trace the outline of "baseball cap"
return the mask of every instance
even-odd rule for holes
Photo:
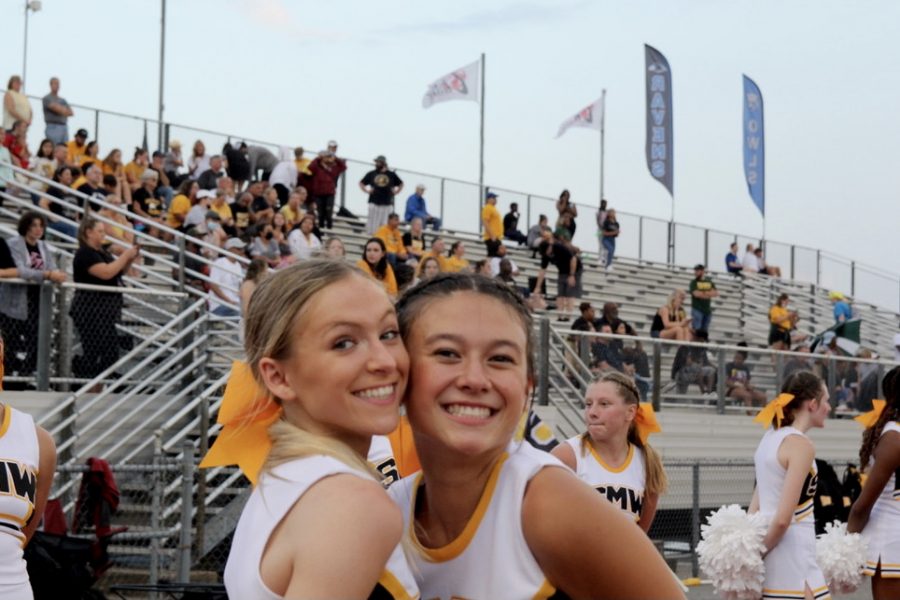
[[[215,193],[211,190],[202,189],[197,192],[196,196],[198,199],[207,198],[211,198],[215,197]]]
[[[218,212],[211,210],[210,210],[206,212],[205,217],[207,219],[211,219],[216,221],[220,221],[221,220],[221,216]]]
[[[238,249],[242,249],[246,246],[243,241],[236,237],[232,237],[225,242],[224,247],[227,250]]]
[[[496,198],[499,196],[495,193],[493,192],[489,192],[486,194],[486,198],[488,199],[492,198]]]
[[[844,296],[841,292],[837,291],[831,291],[828,295],[829,299],[836,300],[843,300]]]
[[[694,266],[694,270],[705,270],[705,266],[701,263],[699,263]]]
[[[87,138],[88,134],[87,130],[82,128],[83,129],[80,129],[76,132],[75,137],[83,137]]]
[[[377,162],[385,162],[386,164],[387,160],[386,157],[383,155],[379,155],[375,157],[374,161]]]

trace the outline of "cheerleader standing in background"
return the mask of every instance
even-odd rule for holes
[[[781,394],[761,411],[754,420],[768,427],[754,455],[756,485],[749,513],[762,512],[769,524],[764,539],[765,578],[763,585],[763,599],[796,600],[824,600],[831,597],[823,575],[816,562],[815,546],[816,542],[813,501],[817,482],[814,446],[805,433],[813,427],[823,427],[830,410],[828,390],[820,378],[809,371],[800,371],[791,375],[784,383]]]
[[[282,598],[418,598],[415,582],[399,544],[403,520],[366,460],[373,436],[393,432],[399,421],[399,404],[405,390],[409,361],[400,337],[394,307],[379,284],[348,264],[331,260],[310,260],[290,266],[264,279],[251,297],[246,317],[245,348],[248,364],[235,363],[217,419],[225,426],[201,467],[238,463],[255,486],[236,528],[224,575],[228,596],[242,600],[270,600]]]
[[[860,452],[860,464],[866,477],[860,496],[852,506],[848,522],[848,533],[861,533],[868,545],[868,556],[864,574],[872,577],[872,592],[874,600],[884,600],[900,598],[900,367],[895,367],[884,377],[882,386],[886,400],[874,400],[874,411],[856,418],[867,426]]]
[[[560,592],[574,598],[685,598],[664,562],[647,537],[552,456],[520,440],[533,382],[533,328],[530,314],[523,300],[505,284],[481,276],[465,274],[442,274],[407,291],[397,304],[400,325],[410,356],[410,386],[406,398],[406,407],[422,472],[394,483],[388,491],[402,509],[414,568],[423,599],[475,598],[492,600],[559,597]]]
[[[647,442],[648,434],[660,431],[651,405],[639,403],[639,393],[633,381],[625,375],[618,372],[607,372],[588,386],[585,397],[585,425],[588,430],[558,446],[551,452],[583,480],[635,521],[647,533],[655,517],[659,496],[666,491],[667,479],[660,457]]]

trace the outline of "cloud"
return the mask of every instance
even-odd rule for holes
[[[284,0],[234,0],[240,10],[252,20],[268,29],[294,37],[301,43],[311,41],[345,41],[351,36],[346,32],[303,27],[291,13]]]

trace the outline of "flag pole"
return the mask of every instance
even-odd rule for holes
[[[599,200],[602,202],[604,198],[604,169],[605,147],[605,106],[606,90],[603,88],[601,98],[600,134],[600,189],[599,187],[600,196]]]
[[[485,53],[481,53],[480,64],[480,130],[479,165],[479,215],[485,200],[484,177],[484,125],[485,103]],[[481,231],[481,220],[479,216],[479,231]]]

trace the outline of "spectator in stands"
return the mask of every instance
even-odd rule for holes
[[[212,314],[222,317],[236,317],[240,315],[239,309],[231,305],[239,307],[241,301],[239,292],[244,276],[242,265],[236,257],[245,255],[245,243],[238,238],[229,238],[224,244],[225,253],[216,259],[211,266],[208,299],[209,309]]]
[[[341,239],[337,237],[329,237],[325,243],[325,250],[328,257],[343,260],[346,256],[346,250]]]
[[[363,253],[362,258],[357,261],[357,266],[369,275],[381,283],[388,294],[393,300],[398,296],[398,288],[396,279],[392,268],[386,257],[386,249],[383,241],[379,238],[373,237],[366,242]]]
[[[188,182],[196,186],[190,190],[194,197],[189,201],[193,204],[185,217],[182,227],[184,229],[203,225],[210,219],[216,220],[220,225],[222,222],[221,216],[218,212],[211,210],[211,201],[215,194],[211,191],[207,190],[200,190],[196,182],[186,178],[182,185],[184,185]]]
[[[451,245],[451,249],[448,253],[448,258],[446,266],[448,272],[452,272],[471,271],[469,261],[464,258],[465,254],[465,244],[461,241],[456,241]]]
[[[140,147],[136,147],[134,153],[133,160],[124,166],[124,171],[127,182],[133,192],[140,188],[143,184],[141,178],[150,165],[149,152],[145,149]]]
[[[7,182],[10,182],[10,187],[12,187],[12,183],[14,179],[14,175],[12,169],[6,165],[11,164],[11,156],[7,147],[0,143],[0,192],[7,192]]]
[[[291,248],[292,253],[297,260],[306,260],[312,257],[313,253],[321,247],[321,240],[317,237],[313,231],[315,224],[315,218],[311,215],[307,214],[301,220],[299,226],[295,227],[288,237],[288,242]]]
[[[737,254],[738,250],[738,246],[737,242],[733,242],[729,248],[729,252],[725,258],[726,270],[733,275],[738,276],[742,276],[743,267]]]
[[[75,113],[71,108],[66,100],[58,95],[60,82],[58,78],[52,77],[49,83],[51,92],[43,97],[42,102],[45,126],[45,136],[55,144],[65,143],[69,138],[67,123],[67,119]]]
[[[431,225],[433,230],[437,231],[441,228],[442,220],[438,217],[432,215],[428,212],[424,195],[426,187],[421,183],[416,186],[414,194],[410,195],[406,202],[404,217],[405,221],[411,223],[413,219],[418,218],[422,220],[423,225]]]
[[[572,244],[572,238],[571,227],[572,215],[568,211],[558,217],[555,229],[553,230],[553,234],[556,239],[571,246]]]
[[[54,146],[52,141],[48,139],[43,139],[40,144],[37,153],[30,162],[29,170],[39,176],[51,179],[59,165],[55,161],[53,152]],[[45,191],[47,186],[42,182],[35,180],[31,183],[32,187],[40,191]]]
[[[77,130],[74,139],[67,143],[67,157],[66,161],[68,165],[78,167],[80,165],[85,152],[88,135],[87,129],[81,129]]]
[[[210,167],[210,159],[206,152],[205,145],[201,140],[197,140],[192,149],[192,155],[189,161],[188,172],[190,178],[196,179]]]
[[[157,237],[161,237],[161,232],[151,225],[155,224],[163,224],[164,207],[162,201],[154,195],[159,182],[158,173],[148,167],[140,177],[140,187],[132,193],[132,209],[135,214],[142,217],[143,221],[138,222],[138,229],[147,229],[149,234]]]
[[[304,157],[304,147],[297,147],[293,149],[294,163],[299,175],[304,176],[308,176],[312,174],[309,168],[311,161],[310,159]]]
[[[403,235],[399,228],[400,218],[397,213],[391,213],[386,224],[382,226],[376,231],[375,236],[382,240],[386,248],[387,258],[391,265],[396,270],[398,262],[404,262],[409,258],[403,242]]]
[[[103,160],[100,165],[103,174],[117,176],[124,175],[124,165],[122,161],[122,154],[120,149],[114,148]]]
[[[618,305],[613,302],[605,302],[602,309],[602,314],[600,318],[600,324],[608,324],[614,332],[618,332],[619,328],[624,326],[624,334],[629,335],[636,335],[636,332],[631,325],[619,317],[619,312]]]
[[[388,168],[387,161],[383,155],[378,155],[374,161],[375,169],[367,173],[359,183],[360,189],[368,195],[368,211],[366,231],[370,235],[387,222],[388,216],[392,211],[395,196],[403,190],[403,182],[396,173]]]
[[[249,163],[250,171],[250,180],[257,179],[268,181],[270,175],[279,161],[278,157],[265,147],[254,145],[247,146],[243,143]]]
[[[680,345],[673,361],[672,370],[672,377],[676,382],[677,393],[686,394],[689,384],[697,384],[703,394],[711,393],[715,387],[716,370],[710,363],[706,348],[695,344]],[[704,329],[692,331],[692,341],[698,344],[708,342],[708,334]]]
[[[539,249],[541,257],[541,264],[537,279],[532,294],[540,295],[541,286],[546,275],[546,270],[549,264],[553,263],[558,270],[557,289],[557,308],[560,315],[557,320],[569,321],[569,314],[573,312],[576,300],[581,297],[582,289],[581,281],[583,269],[583,265],[578,252],[572,252],[569,247],[560,242],[545,238]]]
[[[231,178],[236,188],[240,191],[246,182],[255,178],[251,172],[249,160],[246,153],[247,147],[241,142],[237,142],[233,145],[228,141],[223,147],[222,153],[227,164],[227,176]]]
[[[511,203],[509,212],[503,217],[504,238],[515,241],[520,245],[526,245],[528,237],[518,229],[519,214],[517,203]]]
[[[622,372],[624,371],[624,360],[622,355],[623,345],[622,340],[606,337],[592,338],[591,349],[592,360],[590,365],[593,371],[600,372],[611,370]],[[609,325],[600,325],[598,332],[604,334],[614,334]]]
[[[275,214],[271,223],[273,234],[273,239],[277,244],[279,249],[281,260],[278,268],[294,262],[294,257],[287,239],[291,228],[288,226],[283,213],[280,212]],[[322,252],[320,248],[319,255]]]
[[[417,276],[416,283],[420,283],[428,280],[438,275],[441,271],[440,265],[436,258],[432,256],[427,256],[419,263],[419,267],[417,270]]]
[[[5,365],[7,374],[27,375],[33,372],[37,363],[37,352],[38,326],[40,311],[40,285],[31,285],[0,283],[0,328],[6,341]],[[17,227],[18,236],[10,237],[6,243],[10,255],[20,278],[39,284],[45,280],[59,284],[66,280],[66,274],[58,269],[53,252],[42,239],[46,226],[45,218],[37,212],[28,211],[19,219]]]
[[[569,232],[569,240],[574,239],[576,228],[576,219],[578,215],[577,206],[571,202],[570,193],[566,188],[561,193],[559,198],[556,203],[556,208],[558,212],[560,222],[562,222],[564,215],[569,215],[569,218],[565,220],[565,227]]]
[[[109,252],[115,255],[120,255],[128,248],[134,245],[134,234],[133,225],[124,212],[116,209],[117,208],[124,210],[123,200],[116,194],[111,194],[106,197],[106,202],[116,208],[103,207],[97,213],[115,223],[104,223],[107,239],[117,240],[123,244],[110,244],[107,248]],[[139,255],[134,262],[138,263],[141,259]]]
[[[303,206],[307,193],[305,188],[298,187],[288,194],[287,200],[278,212],[284,219],[286,224],[289,229],[295,224],[299,222],[304,213],[302,206]]]
[[[605,222],[608,210],[608,203],[606,199],[601,199],[600,204],[596,213],[596,218],[597,232],[599,244],[598,253],[598,265],[605,265],[605,249],[603,245],[603,237],[602,233],[603,229],[603,223]]]
[[[504,258],[499,261],[499,272],[495,277],[515,290],[524,297],[528,289],[520,288],[515,278],[515,274],[510,260]]]
[[[473,269],[476,274],[482,275],[488,277],[493,277],[495,276],[491,269],[491,265],[489,259],[481,259],[476,261],[473,265]]]
[[[241,312],[244,316],[247,314],[250,299],[259,283],[269,274],[269,266],[264,258],[254,257],[249,264],[244,279],[241,284],[239,289]]]
[[[425,240],[423,230],[423,220],[419,217],[414,217],[410,222],[410,229],[403,234],[402,240],[408,256],[408,263],[414,266],[420,261],[425,254]]]
[[[235,228],[239,235],[246,230],[251,224],[251,213],[250,208],[253,201],[252,193],[246,192],[239,194],[236,200],[230,205],[230,209],[233,215]]]
[[[777,299],[775,304],[770,308],[769,312],[770,330],[768,338],[768,343],[771,348],[778,350],[790,350],[792,339],[792,332],[796,327],[799,317],[798,312],[787,309],[790,299],[788,294],[782,293]]]
[[[92,164],[88,166],[85,175],[86,180],[84,184],[80,185],[77,189],[77,191],[91,198],[95,198],[103,201],[109,193],[103,186],[103,176],[100,166]],[[78,205],[83,207],[83,199],[78,197]]]
[[[220,248],[223,247],[226,242],[230,238],[227,231],[222,224],[222,219],[216,211],[208,210],[205,216],[205,224],[206,234],[204,241]],[[218,254],[211,250],[205,249],[204,251],[213,259],[217,258]]]
[[[185,179],[179,187],[178,192],[174,197],[166,214],[166,222],[169,227],[182,231],[188,227],[198,225],[202,223],[205,216],[205,207],[202,207],[196,211],[190,223],[186,222],[189,213],[191,213],[193,207],[197,205],[199,186],[196,181]]]
[[[573,321],[571,328],[574,330],[579,331],[598,332],[601,324],[596,316],[596,312],[590,302],[583,302],[579,304],[580,316]]]
[[[508,258],[508,251],[506,245],[502,244],[497,248],[497,255],[488,260],[490,267],[491,275],[495,276],[499,275],[500,269],[500,263],[502,260],[506,260],[510,263],[510,267],[512,270],[512,274],[514,277],[518,276],[520,272],[518,266],[512,259]]]
[[[605,252],[605,267],[607,271],[612,271],[612,263],[614,256],[616,244],[616,239],[619,235],[620,231],[620,227],[616,217],[616,211],[609,208],[602,226],[602,242]]]
[[[21,77],[17,75],[12,75],[8,81],[7,89],[3,101],[3,130],[10,130],[15,121],[22,121],[26,126],[30,126],[32,119],[32,110],[28,98],[21,92],[22,86],[22,81]]]
[[[75,239],[77,235],[77,228],[73,225],[62,220],[65,216],[65,211],[62,205],[45,197],[40,197],[38,205],[42,208],[51,212],[55,216],[49,217],[48,228]],[[76,199],[69,193],[73,180],[71,167],[64,166],[57,168],[51,179],[60,185],[47,187],[47,195],[57,199],[62,202],[77,203]]]
[[[488,192],[486,196],[486,200],[481,212],[481,218],[483,233],[483,239],[485,244],[487,256],[490,257],[496,256],[498,247],[501,243],[503,232],[502,218],[496,206],[498,199],[498,195],[493,192]]]
[[[255,259],[259,258],[263,260],[273,269],[278,267],[281,262],[281,250],[278,243],[275,239],[274,227],[270,223],[266,223],[261,226],[256,227],[257,231],[252,240],[249,251],[251,257]]]
[[[726,397],[732,398],[747,407],[760,407],[766,404],[766,394],[752,385],[751,380],[750,367],[745,363],[748,355],[746,351],[738,351],[735,355],[733,361],[726,364],[725,368],[726,376]],[[739,346],[747,347],[746,342],[740,342]]]
[[[745,252],[741,258],[740,261],[744,272],[747,272],[756,274],[760,273],[760,264],[755,252],[755,248],[752,243],[748,243],[745,248]]]
[[[68,152],[68,148],[66,144],[55,144],[54,149],[54,159],[57,165],[57,168],[64,166],[72,166],[67,163]]]
[[[533,256],[534,257],[545,232],[551,232],[548,222],[548,218],[546,215],[540,214],[538,223],[529,229],[526,242],[528,247],[534,251]]]
[[[840,291],[831,291],[828,296],[830,301],[833,303],[833,314],[836,325],[851,320],[853,316],[851,305],[846,300],[845,296]]]
[[[102,168],[102,160],[99,155],[100,149],[99,144],[95,139],[87,143],[81,165],[83,168],[87,163],[96,164]]]
[[[281,148],[281,160],[276,164],[269,177],[269,184],[277,195],[279,207],[286,204],[290,193],[297,185],[299,173],[298,172],[290,151],[288,148]]]
[[[275,212],[279,205],[278,193],[271,187],[264,187],[261,197],[255,197],[254,201],[251,205],[251,217],[255,223],[259,224],[262,222],[270,222],[274,216]],[[261,182],[259,185],[264,186]]]
[[[685,295],[683,290],[677,289],[670,293],[667,303],[658,309],[653,320],[650,333],[651,337],[669,340],[685,341],[690,339],[690,326],[692,319],[686,316],[683,306]]]
[[[231,237],[236,237],[237,232],[235,228],[235,221],[232,209],[227,200],[226,191],[219,186],[210,201],[209,210],[216,212],[220,218],[220,223],[222,227]],[[197,195],[203,190],[198,190]]]
[[[225,175],[222,158],[220,155],[213,155],[209,160],[209,168],[198,176],[197,180],[201,189],[214,190],[217,188],[217,180]]]
[[[432,257],[437,260],[441,272],[447,272],[448,268],[445,243],[441,236],[435,236],[432,241],[430,250],[423,257]]]
[[[713,281],[705,276],[705,267],[702,263],[694,266],[694,276],[689,285],[689,291],[691,295],[691,326],[694,331],[703,330],[708,332],[711,324],[712,312],[712,305],[711,300],[719,295],[718,291]]]
[[[92,379],[119,360],[120,344],[116,327],[121,318],[122,294],[114,292],[103,292],[76,288],[69,312],[81,342],[82,354],[72,359],[73,376]],[[115,257],[104,247],[106,233],[105,224],[89,215],[82,220],[78,233],[79,245],[73,260],[74,283],[79,283],[116,288],[121,287],[123,274],[127,272],[140,253],[140,246],[134,245]]]
[[[311,197],[317,211],[319,227],[325,229],[331,229],[333,225],[334,202],[337,188],[337,183],[341,175],[346,169],[346,163],[335,156],[334,152],[326,151],[323,155],[316,158],[309,165],[308,169],[311,173],[309,181]]]
[[[12,164],[22,169],[29,169],[29,164],[30,154],[27,148],[27,135],[28,125],[23,121],[16,121],[9,130],[4,133],[3,145],[9,150]]]
[[[148,168],[156,172],[158,182],[157,187],[154,191],[154,195],[164,202],[164,209],[168,209],[171,204],[174,195],[174,191],[171,186],[171,182],[165,172],[164,166],[165,154],[159,151],[153,151],[150,164]]]
[[[169,148],[165,155],[163,163],[163,170],[170,181],[172,186],[176,187],[180,186],[183,180],[187,178],[187,175],[183,173],[184,161],[182,153],[182,145],[179,140],[173,139],[168,142]]]

